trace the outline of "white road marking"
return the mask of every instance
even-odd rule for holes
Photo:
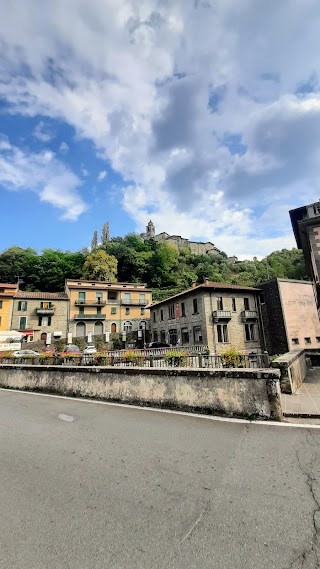
[[[73,416],[65,414],[59,414],[58,418],[64,421],[68,422],[72,422],[76,419]]]
[[[204,420],[208,420],[222,422],[240,423],[248,425],[248,424],[268,427],[269,426],[273,426],[287,428],[287,427],[294,428],[320,429],[320,425],[306,424],[298,424],[265,420],[249,421],[245,419],[224,417],[212,415],[205,415],[165,409],[143,406],[132,405],[123,403],[119,403],[104,401],[99,401],[91,399],[72,397],[50,394],[19,390],[19,389],[0,388],[0,391],[20,393],[27,395],[62,399],[70,401],[75,401],[83,403],[88,403],[100,405],[114,406],[122,408],[135,409],[142,411],[161,413],[172,414],[186,416],[190,418],[199,418]]]

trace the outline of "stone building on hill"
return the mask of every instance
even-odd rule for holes
[[[175,247],[179,250],[184,249],[189,249],[192,254],[197,255],[204,255],[209,254],[213,255],[217,255],[221,252],[210,242],[203,242],[191,241],[178,235],[170,235],[166,232],[162,232],[158,234],[155,233],[155,227],[152,221],[150,220],[146,228],[146,233],[142,234],[142,238],[145,240],[152,239],[156,240],[158,242],[165,242]]]

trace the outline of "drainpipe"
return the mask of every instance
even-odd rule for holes
[[[210,310],[211,314],[210,318],[210,322],[212,322],[212,331],[213,343],[215,355],[217,354],[216,344],[215,335],[215,331],[213,319],[213,309],[212,298],[212,294],[210,291]]]

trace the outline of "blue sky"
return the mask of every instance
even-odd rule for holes
[[[74,250],[90,245],[93,232],[109,220],[112,237],[132,231],[141,232],[151,217],[157,230],[214,242],[220,249],[243,258],[266,255],[274,250],[295,246],[287,210],[319,198],[320,112],[319,62],[320,38],[320,8],[318,0],[281,1],[243,0],[239,3],[227,0],[170,1],[156,0],[57,0],[53,3],[25,2],[0,0],[0,44],[2,57],[0,64],[0,140],[1,250],[14,244],[39,248],[51,247]]]

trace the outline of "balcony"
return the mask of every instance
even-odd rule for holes
[[[130,299],[132,300],[121,299],[121,303],[122,305],[135,306],[145,306],[150,302],[146,299],[142,300],[138,299]]]
[[[75,302],[75,306],[91,306],[95,307],[100,306],[106,306],[106,301],[92,300],[93,301],[82,300],[78,300],[76,301]]]
[[[252,320],[256,320],[258,317],[257,311],[253,310],[244,310],[243,312],[242,310],[241,316],[243,320],[243,321]]]
[[[74,316],[74,320],[105,320],[106,316],[103,314],[78,314]]]
[[[225,310],[217,310],[213,312],[213,316],[214,322],[217,322],[223,320],[230,320],[231,318],[231,311]]]
[[[36,309],[36,312],[38,316],[53,316],[55,312],[55,308],[52,306],[50,307],[44,308],[40,307]]]

